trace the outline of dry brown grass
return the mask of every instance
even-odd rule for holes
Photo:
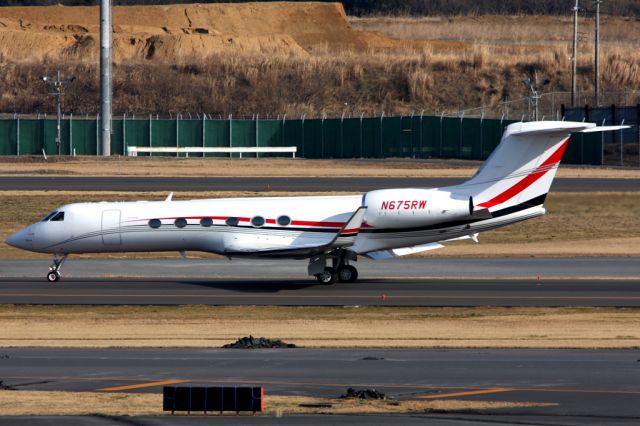
[[[199,56],[196,48],[193,54],[152,61],[136,60],[114,66],[114,110],[118,112],[184,112],[244,115],[260,114],[317,117],[325,113],[330,116],[351,115],[407,114],[424,109],[427,113],[486,105],[497,107],[504,98],[516,99],[527,96],[527,89],[521,82],[523,75],[536,71],[553,82],[545,91],[570,91],[569,53],[571,33],[564,17],[488,17],[438,19],[381,18],[352,19],[357,28],[375,29],[405,39],[399,41],[369,34],[364,45],[350,42],[343,45],[333,38],[324,44],[300,42],[305,50],[296,49],[289,52],[248,52],[243,49],[225,50],[208,57]],[[68,87],[65,99],[65,111],[78,113],[94,111],[98,101],[97,69],[93,62],[70,57],[62,64],[50,59],[33,63],[20,63],[0,58],[3,72],[0,76],[0,111],[53,112],[53,102],[42,87],[33,82],[61,67],[65,73],[83,75],[82,79]],[[636,36],[640,25],[636,19],[606,18],[602,25],[605,47],[601,53],[603,91],[620,91],[637,88],[640,81],[640,55]],[[592,50],[588,43],[582,43],[578,59],[578,91],[592,91]],[[333,28],[329,25],[319,38],[329,37]],[[346,23],[338,20],[335,24],[344,32]],[[637,93],[628,101],[632,104],[638,101]]]
[[[41,157],[0,157],[0,175],[41,176],[45,175],[84,176],[164,176],[215,177],[370,177],[471,177],[477,170],[481,163],[477,161],[457,160],[399,160],[395,159],[375,160],[318,160],[285,158],[239,159],[208,158],[142,157],[122,157],[100,158],[88,157],[50,157],[46,160]],[[631,178],[640,179],[640,169],[581,167],[577,166],[563,165],[558,171],[558,177],[569,178]]]
[[[4,416],[54,415],[152,416],[168,414],[162,411],[162,395],[157,393],[112,393],[45,391],[14,391],[0,390],[0,411]],[[436,410],[443,411],[476,410],[508,408],[540,407],[557,405],[552,403],[444,400],[426,401],[368,401],[270,395],[265,395],[265,414],[283,416],[290,414],[342,414],[407,413],[424,412]],[[300,404],[320,404],[332,404],[331,408],[300,407]]]
[[[640,312],[635,308],[468,308],[314,307],[200,306],[51,306],[1,305],[0,310],[1,335],[0,346],[9,347],[217,347],[246,335],[263,336],[280,339],[306,347],[448,347],[453,348],[476,347],[511,348],[632,348],[640,346]]]
[[[640,215],[640,193],[615,192],[611,193],[557,193],[551,192],[545,204],[548,212],[545,216],[481,234],[479,245],[468,241],[448,243],[446,248],[425,253],[425,256],[498,256],[640,256],[640,229],[637,225],[637,219]],[[40,219],[49,211],[63,204],[82,201],[113,201],[160,200],[166,198],[166,192],[94,192],[4,191],[2,195],[3,207],[0,211],[0,241],[4,241],[8,235]],[[260,193],[244,192],[184,192],[174,194],[174,200],[202,198],[303,195],[303,193],[282,193],[265,191]],[[46,258],[50,256],[26,252],[1,243],[0,256],[4,259],[29,258]],[[134,254],[126,257],[166,256],[166,254]],[[311,195],[340,195],[343,193],[328,193],[312,193]]]

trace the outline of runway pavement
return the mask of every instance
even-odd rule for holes
[[[398,259],[387,261],[361,261],[357,264],[361,277],[357,284],[337,283],[331,286],[322,285],[306,274],[306,262],[286,261],[201,259],[99,260],[70,260],[64,264],[62,281],[50,285],[44,278],[49,262],[40,260],[0,261],[0,303],[69,304],[181,304],[200,303],[218,305],[239,304],[262,305],[338,305],[441,306],[640,306],[640,265],[637,258],[500,258],[492,259],[444,258]]]
[[[447,414],[435,413],[395,418],[395,422],[405,423],[404,419],[419,419],[430,424],[473,424],[479,422],[506,424],[638,424],[640,420],[640,355],[637,350],[501,350],[331,349],[299,349],[250,351],[213,349],[73,349],[8,348],[0,350],[0,376],[4,384],[20,390],[51,390],[117,392],[161,392],[161,382],[175,382],[183,385],[252,384],[265,386],[266,395],[298,395],[338,397],[349,387],[376,388],[396,399],[471,400],[549,403],[545,407],[509,408]],[[314,416],[308,419],[286,416],[275,423],[269,418],[245,419],[239,423],[290,424],[326,424],[327,418]],[[134,424],[185,424],[176,419],[147,418]],[[359,415],[345,421],[364,420]],[[367,424],[378,424],[373,416]],[[228,423],[228,417],[217,422]]]
[[[334,178],[320,177],[171,177],[131,176],[96,177],[84,176],[6,176],[0,176],[0,190],[45,190],[90,191],[254,191],[258,192],[271,191],[304,192],[329,191],[360,192],[384,188],[425,187],[440,187],[458,184],[464,182],[466,178],[416,178],[362,177],[340,177]],[[608,191],[640,191],[640,179],[596,178],[558,178],[553,181],[552,191],[579,192]]]

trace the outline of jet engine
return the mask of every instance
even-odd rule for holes
[[[367,192],[362,202],[367,208],[365,219],[366,224],[378,228],[405,228],[426,226],[460,220],[482,219],[491,217],[487,209],[475,210],[472,197],[465,195],[460,195],[436,189],[387,189]],[[489,217],[482,215],[485,210]]]

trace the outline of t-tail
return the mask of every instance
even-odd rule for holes
[[[581,133],[626,129],[630,126],[597,126],[593,123],[557,121],[515,122],[507,126],[500,143],[476,174],[468,181],[456,188],[456,192],[462,190],[471,196],[476,209],[488,209],[492,212],[517,207],[532,207],[542,205],[549,190],[568,144],[571,133]]]

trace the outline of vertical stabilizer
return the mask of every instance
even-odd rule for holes
[[[549,122],[531,122],[513,123],[506,128],[500,143],[476,174],[467,182],[459,186],[456,190],[462,189],[473,197],[476,206],[493,211],[525,203],[533,206],[542,204],[555,176],[557,169],[565,151],[572,132],[578,132],[595,127],[594,123],[551,121]]]

